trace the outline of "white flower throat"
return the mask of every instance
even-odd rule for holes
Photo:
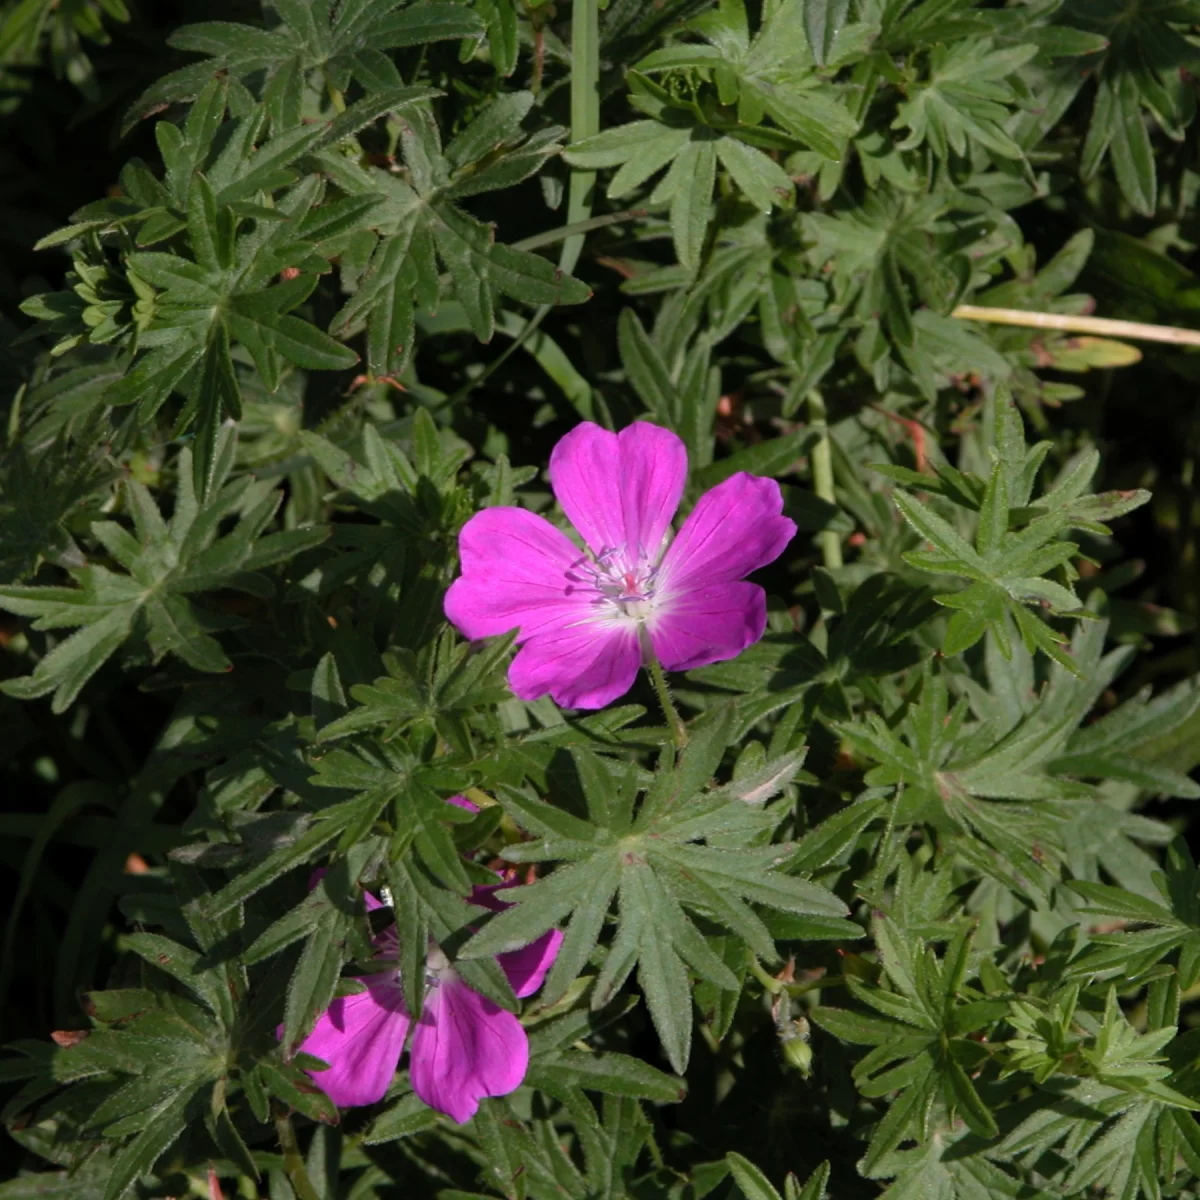
[[[442,949],[430,938],[425,965],[425,981],[426,989],[432,989],[455,975],[449,959]],[[397,963],[399,952],[398,934],[393,926],[376,937],[377,959],[386,962]],[[393,977],[392,981],[396,986],[400,986],[400,972],[397,965],[391,973]]]
[[[587,554],[579,558],[566,573],[568,584],[566,595],[585,593],[600,616],[642,623],[655,609],[656,594],[661,587],[660,568],[662,553],[652,558],[639,547],[635,555],[630,555],[625,547],[609,547],[594,556]]]

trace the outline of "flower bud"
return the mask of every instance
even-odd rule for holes
[[[809,1023],[803,1016],[798,1018],[782,1021],[777,1024],[777,1032],[784,1057],[790,1066],[801,1073],[806,1078],[810,1075],[813,1051],[809,1041]]]
[[[811,1045],[799,1035],[783,1042],[782,1046],[784,1057],[788,1064],[806,1078],[810,1076],[813,1053]]]

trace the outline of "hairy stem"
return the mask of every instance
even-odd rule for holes
[[[275,1122],[277,1135],[284,1159],[284,1172],[298,1200],[321,1200],[308,1175],[289,1114],[276,1115]]]
[[[645,665],[674,738],[677,748],[682,749],[688,742],[687,728],[671,697],[663,667],[651,650],[646,653]]]
[[[834,493],[831,446],[824,401],[819,392],[814,389],[807,398],[807,404],[810,423],[818,435],[818,441],[811,454],[811,459],[815,493],[820,498],[832,504],[836,503]],[[833,530],[824,530],[816,537],[826,568],[842,567],[843,559],[839,535]]]
[[[785,986],[783,982],[768,973],[762,966],[756,956],[749,956],[748,970],[767,992],[773,995],[777,995],[785,990]]]

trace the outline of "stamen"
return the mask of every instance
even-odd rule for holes
[[[643,621],[652,611],[659,566],[639,547],[636,556],[630,556],[625,547],[604,547],[594,555],[586,554],[572,564],[565,575],[568,585],[565,591],[568,596],[580,592],[591,592],[590,603],[605,615]]]

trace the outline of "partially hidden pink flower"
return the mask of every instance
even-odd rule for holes
[[[440,948],[431,944],[426,957],[424,1009],[412,1032],[409,1080],[421,1101],[461,1123],[471,1119],[484,1097],[507,1095],[520,1085],[528,1068],[528,1037],[517,1018],[470,988],[459,977]],[[413,1022],[405,1006],[398,970],[387,969],[359,979],[366,991],[334,999],[299,1049],[330,1064],[327,1070],[310,1072],[311,1079],[341,1108],[371,1104],[384,1097],[397,1070]],[[538,991],[563,942],[561,931],[551,930],[526,947],[496,956],[518,999]],[[469,902],[494,911],[511,907],[495,894],[511,884],[474,887]],[[394,925],[378,938],[379,960],[395,961],[398,939]],[[368,912],[384,905],[369,893],[365,897]],[[473,810],[475,806],[461,797],[452,797],[449,802]]]
[[[639,422],[616,434],[584,422],[560,440],[551,455],[549,473],[556,497],[586,546],[582,551],[562,532],[537,514],[517,507],[492,507],[474,515],[459,535],[462,572],[445,597],[447,618],[471,640],[518,630],[518,651],[508,674],[514,695],[527,701],[548,693],[563,707],[601,708],[630,689],[648,646],[667,670],[686,670],[730,659],[762,636],[766,621],[765,592],[743,577],[777,558],[797,531],[793,522],[782,515],[782,494],[776,481],[739,472],[705,494],[672,539],[671,525],[685,486],[688,462],[682,441],[669,430]]]

